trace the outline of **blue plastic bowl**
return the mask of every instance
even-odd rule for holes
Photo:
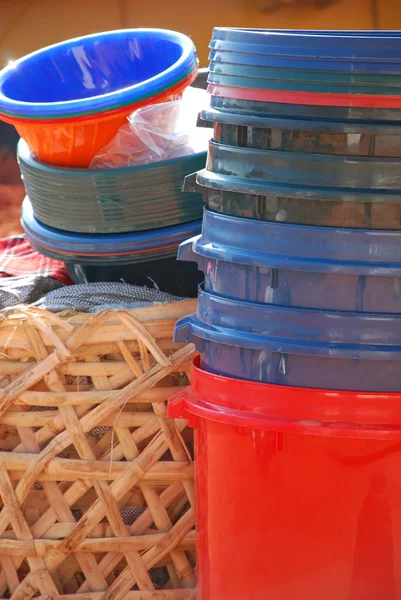
[[[63,231],[46,226],[35,217],[30,199],[25,198],[22,207],[22,225],[30,241],[38,246],[64,256],[71,255],[82,256],[89,255],[103,259],[105,255],[110,257],[173,248],[177,246],[189,236],[199,233],[202,221],[198,220],[180,225],[139,232],[112,234],[77,234]]]
[[[157,29],[127,29],[96,34],[69,40],[37,51],[11,64],[0,72],[0,113],[27,118],[59,118],[65,116],[75,116],[111,110],[134,103],[144,97],[149,97],[169,88],[186,77],[196,67],[196,53],[194,44],[186,35],[176,32]]]
[[[401,391],[401,372],[399,367],[401,356],[401,315],[389,314],[329,312],[241,302],[211,295],[200,290],[197,313],[178,321],[175,331],[175,341],[195,343],[197,349],[201,354],[201,367],[207,371],[230,377],[275,384],[301,387],[369,391]]]
[[[183,180],[186,175],[205,166],[206,158],[206,151],[148,165],[105,170],[69,169],[50,165],[39,160],[32,154],[25,141],[21,139],[18,146],[18,160],[26,192],[32,204],[36,217],[43,223],[51,227],[75,233],[103,234],[141,231],[172,226],[201,219],[203,203],[200,193],[196,196],[182,191]]]
[[[201,235],[185,242],[179,247],[178,260],[195,261],[205,277],[205,290],[222,297],[266,304],[332,310],[386,313],[401,313],[401,232],[294,225],[234,217],[205,210]]]
[[[25,199],[22,209],[22,225],[28,240],[35,249],[46,256],[64,262],[76,283],[107,281],[124,281],[135,285],[156,286],[164,292],[185,297],[196,297],[197,287],[202,278],[195,265],[184,265],[176,260],[178,246],[187,236],[199,233],[201,228],[201,220],[177,226],[137,233],[110,235],[87,235],[66,233],[46,226],[35,218],[30,201]]]

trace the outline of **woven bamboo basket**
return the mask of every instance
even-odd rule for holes
[[[187,384],[195,347],[172,342],[175,320],[195,310],[195,300],[190,300],[120,312],[107,310],[97,314],[53,313],[24,307],[0,314],[0,598],[25,599],[58,597],[62,600],[195,600],[195,572],[194,489],[190,431],[185,421],[168,419],[166,415],[167,400],[178,387]]]

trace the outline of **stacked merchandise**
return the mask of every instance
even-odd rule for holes
[[[159,162],[115,168],[92,169],[92,161],[113,140],[132,113],[143,107],[168,105],[178,100],[197,76],[198,66],[194,44],[185,35],[170,31],[146,29],[134,29],[86,36],[40,50],[10,65],[0,73],[0,118],[15,125],[22,138],[18,148],[18,158],[27,195],[22,209],[22,224],[30,243],[45,256],[65,262],[74,281],[79,282],[122,280],[139,285],[156,283],[162,290],[183,296],[194,294],[199,277],[194,266],[177,267],[175,259],[178,245],[189,236],[199,233],[203,197],[182,192],[182,181],[185,176],[205,166],[206,151],[188,154]]]
[[[0,375],[3,399],[0,408],[0,497],[2,526],[0,546],[0,583],[1,597],[41,595],[79,600],[101,598],[192,600],[196,597],[192,433],[185,422],[167,418],[167,399],[186,383],[195,347],[173,342],[174,322],[194,309],[197,300],[181,298],[196,293],[200,275],[195,265],[181,265],[175,260],[179,243],[201,231],[202,196],[182,192],[183,177],[205,166],[206,146],[202,140],[198,152],[187,152],[195,147],[178,136],[169,117],[180,111],[198,73],[194,44],[182,34],[156,30],[130,30],[90,36],[44,49],[11,65],[0,74],[0,118],[14,124],[21,135],[18,158],[27,195],[22,207],[22,222],[26,235],[0,240],[0,308]],[[152,122],[151,141],[162,138],[152,154],[134,133],[133,122],[137,124],[140,114],[143,132]],[[147,160],[135,165],[132,148]],[[154,108],[159,119],[145,121]],[[114,140],[130,142],[115,147]]]
[[[401,37],[400,32],[345,32],[256,30],[216,28],[211,41],[209,84],[212,105],[201,114],[213,127],[206,168],[187,178],[186,191],[202,192],[206,203],[201,234],[180,246],[179,259],[196,262],[206,279],[200,289],[197,313],[181,320],[176,327],[176,341],[194,341],[201,358],[194,370],[191,393],[178,396],[171,404],[171,415],[188,417],[199,430],[197,449],[200,479],[198,561],[200,600],[266,598],[270,600],[363,598],[373,600],[381,594],[395,600],[401,579],[391,566],[394,548],[401,549],[401,538],[396,524],[387,534],[369,535],[369,530],[384,531],[390,517],[400,519],[400,457],[390,453],[388,440],[400,440],[401,342]],[[225,559],[235,547],[235,566]],[[221,473],[230,472],[229,482]]]

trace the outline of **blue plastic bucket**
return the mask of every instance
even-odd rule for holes
[[[247,66],[266,68],[271,68],[289,70],[313,70],[328,73],[358,73],[397,75],[401,72],[401,62],[391,62],[380,60],[363,61],[363,60],[356,61],[348,60],[338,61],[327,58],[323,60],[316,58],[295,57],[281,56],[274,54],[266,54],[245,52],[243,48],[234,47],[232,46],[228,49],[227,45],[212,41],[210,47],[209,59],[215,63],[219,63],[226,64],[230,62]]]
[[[242,69],[236,69],[237,74],[227,74],[214,71],[209,73],[208,83],[219,86],[257,90],[264,90],[288,92],[304,92],[316,94],[344,94],[353,96],[359,94],[377,96],[399,96],[401,92],[399,76],[395,77],[396,81],[392,83],[343,83],[331,81],[327,81],[328,77],[321,72],[321,79],[316,81],[282,79],[281,77],[277,78],[262,78],[262,72],[259,77],[245,75],[245,68]],[[256,71],[262,68],[256,67]]]
[[[186,177],[184,190],[202,193],[210,209],[235,216],[290,223],[337,227],[356,227],[378,229],[401,229],[401,192],[397,187],[401,152],[401,130],[399,124],[387,124],[374,121],[365,123],[323,121],[250,115],[211,108],[202,112],[203,118],[214,125],[214,139],[211,143],[207,169]]]
[[[264,80],[267,88],[268,82],[279,81],[289,83],[308,83],[313,86],[318,84],[325,85],[356,86],[375,86],[375,91],[365,93],[378,93],[378,89],[382,90],[381,94],[386,95],[386,88],[399,87],[401,83],[401,73],[353,72],[325,70],[273,67],[253,64],[253,57],[245,54],[241,55],[221,51],[217,54],[212,51],[209,56],[209,69],[210,75],[209,82],[225,85],[218,77],[250,78],[254,80]],[[250,87],[260,87],[251,83]]]
[[[289,386],[370,391],[398,391],[401,386],[401,315],[390,314],[358,313],[335,311],[331,312],[249,303],[214,296],[201,290],[198,297],[198,309],[196,313],[178,321],[175,331],[175,340],[193,342],[201,354],[201,367],[207,371],[230,377]]]
[[[398,58],[401,45],[401,36],[399,31],[387,32],[374,32],[358,31],[354,32],[338,31],[334,33],[327,31],[300,31],[261,29],[231,28],[218,27],[214,29],[210,45],[212,52],[234,53],[233,62],[238,60],[237,55],[245,56],[246,64],[301,69],[332,70],[336,71],[361,72],[399,73],[401,69],[401,62]],[[218,56],[214,55],[214,60],[218,60]]]
[[[399,125],[401,118],[401,109],[387,108],[343,107],[280,103],[237,99],[211,95],[211,107],[219,110],[257,116],[265,116],[285,118],[294,118],[324,120],[335,122],[340,122],[345,121],[358,123],[366,121],[374,121],[388,124],[395,123]]]
[[[202,111],[201,116],[203,120],[214,127],[214,141],[227,145],[268,150],[328,154],[336,154],[358,156],[397,157],[401,156],[401,129],[400,125],[372,122],[357,123],[344,121],[338,122],[303,119],[249,115],[210,108]]]
[[[234,192],[210,187],[204,187],[197,184],[197,172],[185,178],[184,191],[202,193],[204,201],[210,210],[238,217],[293,224],[370,229],[379,229],[401,230],[401,196],[392,195],[388,196],[383,195],[382,202],[372,202],[369,194],[354,194],[340,191],[335,196],[331,190],[330,196],[326,198],[323,190],[320,198],[309,196],[311,189],[307,187],[294,190],[286,190],[270,188],[269,193],[260,195],[249,193]]]
[[[401,232],[294,225],[238,218],[204,210],[202,234],[181,244],[178,253],[178,260],[195,261],[205,277],[205,290],[223,297],[259,303],[330,310],[388,313],[401,313]]]
[[[210,47],[223,47],[234,51],[238,47],[244,52],[254,54],[298,57],[343,60],[375,60],[379,58],[392,63],[397,61],[396,49],[401,49],[401,34],[397,30],[372,32],[364,30],[295,30],[252,28],[215,27],[213,31]]]
[[[254,101],[226,99],[244,104],[237,107],[227,108],[216,106],[220,100],[226,100],[220,97],[212,97],[212,105],[201,112],[201,118],[211,124],[216,123],[230,124],[239,126],[256,127],[267,129],[275,129],[322,132],[327,132],[335,134],[343,133],[364,134],[378,134],[397,135],[401,133],[401,124],[396,122],[377,119],[355,120],[345,118],[340,120],[329,118],[321,118],[312,111],[304,115],[297,112],[301,105],[274,104],[278,108],[270,114],[267,107],[271,103],[257,102],[259,110],[253,110],[244,103],[252,104]],[[311,109],[317,107],[304,107]],[[284,111],[280,114],[279,109]]]
[[[260,188],[279,184],[290,187],[304,186],[308,187],[354,189],[364,191],[373,190],[401,194],[401,159],[397,158],[358,157],[350,158],[346,156],[273,151],[222,145],[211,141],[206,165],[205,176],[215,181],[217,188],[220,175],[234,182],[239,191],[250,191],[251,187]]]

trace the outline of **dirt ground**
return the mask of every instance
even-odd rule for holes
[[[20,224],[21,204],[24,197],[24,189],[21,180],[18,165],[15,157],[7,150],[0,148],[0,238],[21,233],[22,229]]]

